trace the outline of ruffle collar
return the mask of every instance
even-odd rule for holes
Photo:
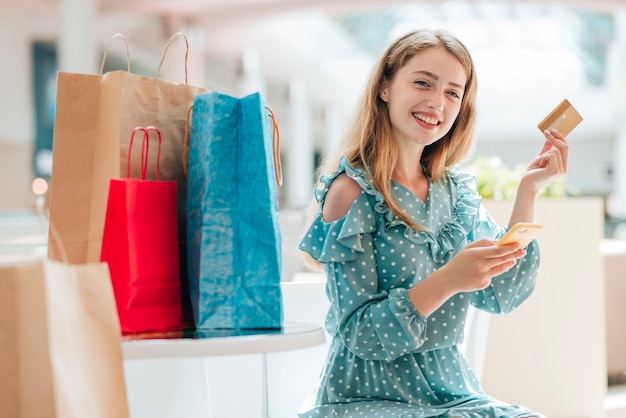
[[[448,179],[457,187],[451,188],[457,192],[453,197],[452,215],[450,220],[437,231],[422,231],[412,228],[403,220],[392,212],[386,204],[381,193],[373,187],[371,179],[363,169],[353,167],[344,155],[340,161],[338,168],[334,174],[320,177],[320,181],[324,186],[314,192],[318,202],[323,202],[329,187],[333,180],[340,174],[345,172],[348,176],[358,183],[364,192],[374,199],[374,210],[383,218],[382,227],[386,230],[396,227],[401,227],[405,238],[417,244],[425,244],[429,247],[432,258],[435,262],[440,263],[447,261],[450,256],[456,254],[455,250],[466,242],[466,238],[472,229],[481,204],[481,197],[475,192],[476,188],[474,176],[454,169],[447,172]]]

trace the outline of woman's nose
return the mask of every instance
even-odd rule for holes
[[[437,94],[433,94],[426,103],[427,107],[431,109],[436,112],[439,112],[443,110],[443,106],[444,102],[443,99],[443,95]]]

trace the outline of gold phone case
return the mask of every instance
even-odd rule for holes
[[[558,130],[563,136],[567,136],[583,119],[582,117],[566,98],[536,126],[542,131],[549,130],[554,128]]]
[[[527,223],[517,223],[506,232],[495,244],[499,246],[518,242],[522,248],[525,248],[537,235],[541,230],[543,226],[539,224]]]

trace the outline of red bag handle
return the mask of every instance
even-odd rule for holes
[[[184,132],[183,151],[183,167],[185,178],[188,178],[188,158],[190,142],[190,124],[191,116],[193,108],[193,102],[188,108],[186,114],[185,128]]]
[[[126,178],[130,178],[131,159],[131,155],[133,140],[136,132],[141,131],[143,132],[141,155],[141,179],[145,180],[146,178],[148,163],[149,141],[150,131],[154,131],[157,133],[158,143],[156,163],[156,180],[160,181],[160,159],[162,139],[162,135],[158,128],[151,126],[146,127],[137,127],[133,129],[129,142],[129,145],[127,161],[127,169]]]

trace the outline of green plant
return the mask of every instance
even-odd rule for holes
[[[476,176],[478,193],[484,198],[499,200],[505,200],[514,198],[520,181],[526,170],[526,166],[519,164],[512,169],[506,166],[499,157],[479,157],[463,168]],[[566,176],[562,176],[543,189],[539,196],[554,198],[562,198],[578,194],[577,190],[567,182]]]

